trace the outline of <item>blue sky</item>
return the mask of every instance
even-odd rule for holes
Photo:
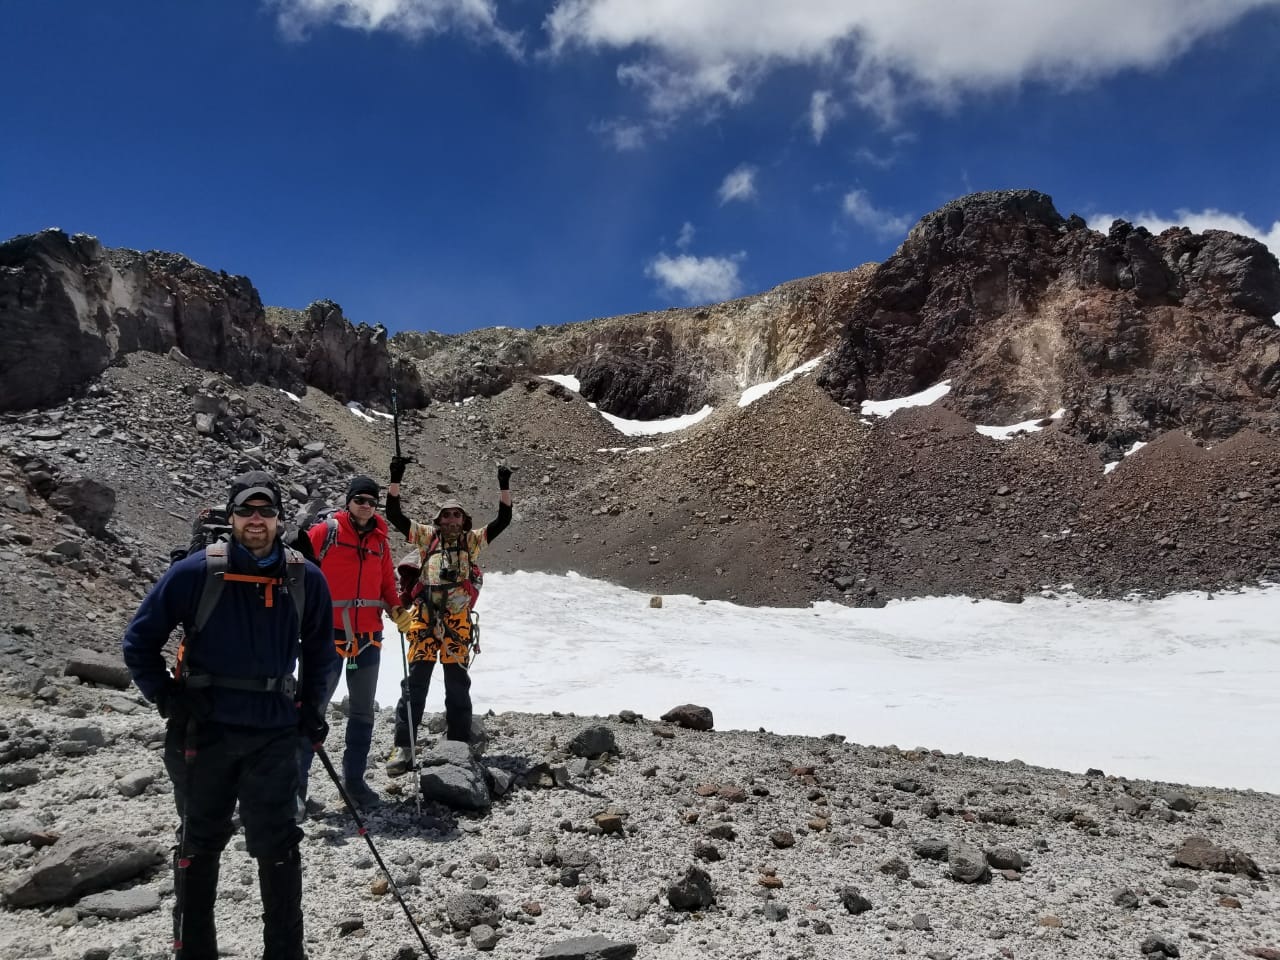
[[[213,269],[250,276],[267,304],[294,307],[330,297],[355,321],[451,332],[488,325],[533,326],[723,299],[890,255],[917,217],[968,191],[1028,187],[1051,194],[1060,210],[1105,226],[1113,215],[1163,225],[1220,226],[1257,236],[1280,253],[1279,0],[1076,0],[1072,2],[761,0],[226,0],[211,3],[9,1],[0,33],[0,233],[5,237],[50,226],[97,235],[106,245],[178,251]]]

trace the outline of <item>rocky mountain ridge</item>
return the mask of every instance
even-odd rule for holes
[[[0,327],[19,350],[0,359],[0,581],[0,648],[8,657],[0,694],[0,859],[8,902],[0,917],[0,958],[162,958],[172,877],[163,863],[174,816],[156,751],[161,724],[112,673],[124,624],[201,507],[221,500],[233,473],[262,466],[280,478],[294,519],[313,501],[335,503],[353,472],[385,479],[392,427],[379,406],[394,377],[407,400],[401,439],[414,459],[403,492],[412,516],[459,495],[481,521],[496,512],[495,464],[514,463],[515,524],[484,558],[488,569],[574,570],[646,590],[776,605],[827,599],[864,605],[937,592],[1008,599],[1067,589],[1104,596],[1234,587],[1276,577],[1280,470],[1267,365],[1275,339],[1264,319],[1275,262],[1237,239],[1095,233],[1051,214],[1046,197],[971,197],[923,222],[886,265],[811,279],[726,305],[529,332],[489,330],[442,340],[351,327],[332,303],[294,313],[262,307],[250,285],[167,255],[106,252],[87,238],[43,235],[0,246]],[[405,788],[376,777],[391,800],[372,829],[439,955],[730,957],[1280,957],[1274,876],[1280,875],[1275,796],[1164,784],[848,742],[841,730],[819,739],[691,729],[626,714],[603,718],[490,716],[480,778],[494,799],[485,813],[431,801],[420,818]],[[408,960],[417,948],[331,791],[319,787],[328,808],[306,826],[307,910],[313,956]],[[223,871],[223,946],[252,956],[257,922],[252,865],[237,848]],[[591,404],[604,395],[623,412],[716,408],[695,426],[660,436],[624,436]],[[861,414],[856,398],[899,395],[945,377],[952,389],[936,403],[880,417]],[[740,407],[739,389],[810,358],[828,348],[828,364]],[[1122,251],[1113,273],[1066,269],[1087,251]],[[1027,420],[1044,428],[999,441],[975,427]],[[537,373],[578,373],[581,395]],[[389,750],[390,723],[381,717],[376,751]]]

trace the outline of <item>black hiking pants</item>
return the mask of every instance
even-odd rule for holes
[[[185,726],[169,724],[163,760],[174,787],[175,804],[179,815],[178,847],[190,865],[183,868],[175,857],[175,938],[183,942],[182,960],[215,960],[217,952],[214,916],[219,858],[234,831],[232,818],[238,804],[248,853],[258,861],[260,885],[264,901],[264,960],[300,960],[304,957],[302,934],[300,841],[303,835],[294,818],[298,780],[296,728],[261,729],[206,721],[197,725],[190,745]],[[194,745],[195,753],[189,762],[183,750]]]
[[[410,744],[410,715],[412,719],[412,728],[416,733],[420,728],[435,660],[421,660],[410,663],[407,681],[402,687],[402,692],[396,708],[395,746],[407,748]],[[473,708],[470,693],[471,680],[467,668],[457,663],[446,663],[442,665],[444,675],[447,739],[470,743]],[[406,706],[412,712],[406,714]]]

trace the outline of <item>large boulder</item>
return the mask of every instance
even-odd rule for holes
[[[113,834],[88,829],[67,834],[48,850],[34,865],[10,884],[4,893],[5,900],[11,907],[29,907],[65,903],[94,892],[134,879],[163,861],[162,851],[155,843],[120,834]]]
[[[89,534],[100,538],[106,535],[106,526],[114,512],[116,504],[116,494],[113,488],[93,478],[77,478],[59,486],[48,498],[49,505],[67,515]]]
[[[475,811],[487,810],[492,805],[492,798],[483,769],[474,757],[467,743],[445,740],[421,758],[420,788],[423,798],[440,802],[452,808]]]

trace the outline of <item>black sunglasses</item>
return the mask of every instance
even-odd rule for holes
[[[278,517],[279,511],[277,507],[266,505],[241,505],[233,508],[234,515],[241,518],[247,518],[252,516],[256,513],[263,518],[268,519]]]
[[[378,506],[378,500],[374,497],[363,495],[358,495],[351,498],[351,502],[363,506]]]

